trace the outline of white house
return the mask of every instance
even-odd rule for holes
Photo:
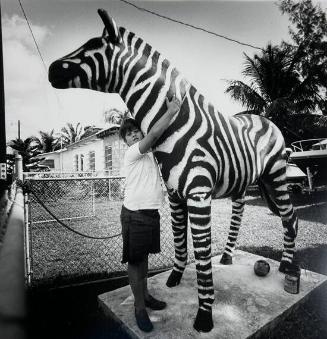
[[[124,154],[127,147],[125,143],[118,136],[119,125],[112,125],[86,138],[84,138],[60,150],[52,152],[40,154],[38,158],[46,158],[40,163],[49,167],[51,171],[62,172],[81,172],[104,171],[111,175],[122,175],[121,170],[123,163]]]

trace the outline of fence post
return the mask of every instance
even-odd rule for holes
[[[22,180],[23,180],[23,165],[22,156],[20,154],[16,153],[15,156],[15,175],[17,179]]]
[[[31,220],[30,201],[30,197],[28,193],[24,193],[24,211],[25,227],[24,234],[25,262],[25,280],[28,287],[32,286],[31,285],[32,277],[32,267],[31,260],[32,256],[31,249],[31,240],[30,235],[31,229],[30,231]]]
[[[112,200],[111,197],[112,196],[111,191],[111,180],[109,176],[108,181],[108,200],[111,201]]]
[[[92,203],[91,201],[92,205],[92,211],[93,215],[92,215],[94,218],[95,214],[95,194],[94,181],[95,180],[91,179],[91,195]]]
[[[309,188],[310,190],[310,194],[313,190],[313,182],[312,173],[310,167],[307,167],[306,169],[308,181]]]

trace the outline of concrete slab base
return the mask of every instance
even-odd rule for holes
[[[160,339],[193,338],[221,338],[236,339],[260,336],[262,332],[268,328],[272,329],[290,312],[296,311],[296,306],[317,287],[327,280],[326,276],[309,271],[302,270],[299,294],[291,294],[284,291],[284,274],[278,272],[279,262],[242,251],[236,251],[233,261],[233,265],[224,266],[219,263],[220,255],[212,258],[215,295],[215,301],[213,305],[213,313],[214,329],[209,333],[199,333],[193,329],[193,322],[198,309],[198,297],[195,265],[191,264],[187,266],[180,285],[173,288],[167,288],[166,281],[171,272],[165,272],[150,278],[148,282],[150,293],[159,299],[166,301],[168,305],[166,309],[162,311],[147,310],[154,325],[154,330],[150,333],[144,333],[137,327],[134,315],[134,302],[130,287],[126,286],[99,296],[99,301],[104,311],[119,322],[126,333],[132,338],[153,338]],[[265,277],[259,277],[254,274],[253,267],[255,262],[260,259],[268,260],[271,269],[269,274]]]

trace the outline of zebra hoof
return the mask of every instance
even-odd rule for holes
[[[292,263],[285,261],[281,261],[279,268],[279,271],[285,274],[287,273],[294,272],[292,273],[300,272],[301,270],[301,268],[298,262],[299,261],[293,260],[293,262]]]
[[[201,309],[199,309],[193,326],[196,331],[201,332],[209,332],[213,329],[212,311],[205,311]]]
[[[224,265],[231,265],[232,263],[232,256],[229,255],[225,253],[224,252],[220,260],[220,263]]]
[[[170,287],[174,287],[180,284],[180,282],[182,277],[182,273],[174,270],[173,269],[166,283],[167,286]]]
[[[285,272],[291,269],[290,268],[292,267],[292,264],[290,262],[286,261],[281,261],[279,268],[279,272],[283,273],[287,273]]]

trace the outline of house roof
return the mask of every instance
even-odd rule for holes
[[[36,158],[43,157],[47,155],[61,154],[60,153],[67,150],[66,146],[65,148],[64,148],[57,150],[51,152],[41,153],[35,156]]]
[[[117,133],[119,129],[120,125],[116,124],[112,124],[111,127],[102,130],[95,134],[99,138],[103,138],[109,135]]]
[[[66,147],[59,150],[54,151],[40,154],[35,157],[43,157],[47,155],[50,155],[59,154],[68,150],[71,149],[78,147],[81,145],[86,144],[93,142],[98,139],[101,139],[112,134],[114,134],[118,132],[120,125],[116,124],[108,124],[108,127],[105,128],[96,133],[89,136],[85,138],[79,140],[71,144],[66,146]]]
[[[96,133],[91,135],[91,136],[81,139],[71,144],[66,146],[67,149],[69,149],[77,147],[82,144],[87,144],[96,140],[96,139],[100,139],[111,134],[112,134],[116,133],[119,129],[119,126],[121,125],[115,124],[108,124],[108,127],[107,127]]]

